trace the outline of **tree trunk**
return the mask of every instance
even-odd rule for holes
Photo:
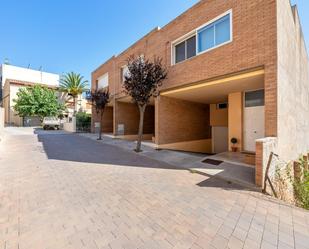
[[[146,104],[142,106],[138,105],[140,114],[139,128],[138,135],[137,145],[135,151],[137,152],[141,152],[141,145],[143,133],[144,114],[146,108]]]
[[[73,100],[73,116],[76,116],[76,98],[74,95]]]
[[[103,124],[102,126],[103,120],[103,118],[104,110],[101,110],[100,115],[100,123],[99,136],[98,140],[102,140]]]

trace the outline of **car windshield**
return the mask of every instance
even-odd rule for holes
[[[55,121],[58,119],[55,117],[45,117],[44,120],[49,121]]]

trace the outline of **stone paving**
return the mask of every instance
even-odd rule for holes
[[[16,132],[12,129],[6,131],[6,136],[0,144],[0,249],[80,249],[99,249],[138,248],[142,249],[189,248],[195,249],[210,248],[309,248],[309,212],[285,204],[256,192],[246,190],[239,186],[176,168],[167,163],[163,163],[111,145],[103,144],[80,136],[54,131],[47,132],[37,131],[35,136],[30,130],[20,130]]]
[[[223,159],[216,157],[210,155],[205,157],[205,154],[185,152],[176,151],[168,150],[157,150],[154,144],[147,141],[142,141],[142,150],[141,154],[149,158],[175,165],[178,167],[186,169],[210,176],[214,176],[217,178],[232,182],[237,183],[252,189],[257,189],[255,182],[255,169],[250,166],[245,166],[241,163],[229,162],[225,161],[219,165],[214,165],[201,162],[207,158],[211,158],[219,160]],[[121,139],[113,138],[113,136],[104,133],[103,139],[99,142],[106,144],[114,145],[127,150],[131,151],[135,149],[136,145],[136,141],[130,141]],[[97,141],[98,134],[88,133],[79,133],[78,135],[92,139]]]

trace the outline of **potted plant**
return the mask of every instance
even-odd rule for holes
[[[230,148],[232,148],[232,152],[237,152],[237,146],[236,145],[238,142],[237,138],[233,137],[234,138],[231,138],[232,147]]]

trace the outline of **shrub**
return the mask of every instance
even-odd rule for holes
[[[291,180],[294,188],[294,197],[297,205],[302,207],[306,209],[309,209],[309,177],[308,162],[302,158],[299,159],[300,174],[300,180],[295,177],[290,177]]]
[[[231,143],[233,144],[237,144],[238,142],[237,138],[233,138],[235,137],[231,138]]]
[[[86,113],[87,112],[78,112],[76,115],[76,124],[77,128],[84,130],[89,129],[90,129],[91,123],[91,115]]]

